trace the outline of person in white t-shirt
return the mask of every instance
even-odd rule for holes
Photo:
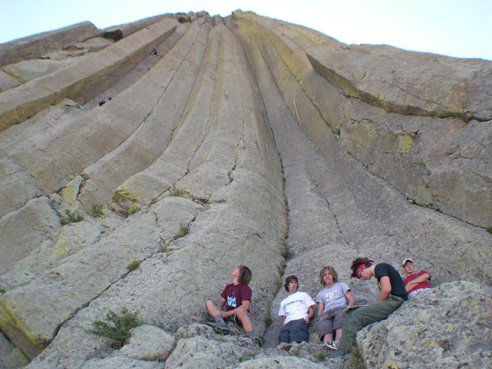
[[[330,266],[324,266],[320,272],[320,283],[325,287],[319,291],[316,297],[316,301],[318,304],[318,335],[326,347],[336,351],[336,343],[342,338],[343,332],[344,310],[355,305],[355,300],[350,288],[346,283],[338,281],[338,275],[334,268]],[[335,331],[337,341],[333,341],[334,335]]]
[[[279,342],[278,348],[284,348],[290,344],[295,343],[299,343],[303,341],[308,341],[309,337],[309,332],[310,322],[314,315],[314,301],[307,293],[298,291],[298,279],[295,275],[287,276],[284,286],[289,295],[288,297],[281,301],[279,312],[278,314],[281,320],[281,331],[278,338]]]

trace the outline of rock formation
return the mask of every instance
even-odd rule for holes
[[[491,366],[490,346],[492,185],[492,62],[411,52],[387,46],[347,45],[315,31],[239,10],[227,18],[211,17],[206,13],[162,15],[100,31],[88,22],[0,45],[0,341],[0,367],[57,368],[213,368],[323,368],[356,367],[359,359],[368,368],[438,368]],[[286,275],[297,274],[302,289],[314,297],[319,289],[318,272],[323,265],[332,265],[350,286],[358,300],[373,301],[377,291],[376,283],[349,280],[349,264],[356,256],[368,256],[397,265],[407,256],[432,273],[433,289],[407,303],[385,321],[366,328],[357,336],[357,354],[334,360],[315,340],[287,352],[274,349],[278,332],[277,310],[284,293],[279,287]],[[247,337],[221,336],[205,325],[204,298],[218,298],[234,267],[244,263],[253,270],[253,319],[257,333],[266,336],[266,347],[258,348]],[[135,329],[123,348],[112,348],[109,339],[92,334],[93,322],[125,308],[138,312],[145,324]]]

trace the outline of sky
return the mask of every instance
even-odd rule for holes
[[[409,50],[426,52],[462,58],[480,58],[492,61],[492,0],[204,0],[0,0],[0,43],[42,32],[52,30],[84,21],[90,21],[101,29],[111,26],[134,21],[159,14],[206,10],[211,15],[229,16],[236,9],[253,11],[257,14],[305,26],[325,34],[347,44],[385,44]]]

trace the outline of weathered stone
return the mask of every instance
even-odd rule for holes
[[[38,59],[34,60],[21,61],[15,64],[10,65],[3,68],[3,70],[14,76],[19,80],[26,82],[39,77],[53,73],[63,68],[67,67],[76,63],[81,62],[78,60],[68,59],[60,61],[58,60]]]
[[[82,41],[95,36],[101,32],[90,22],[86,21],[56,30],[42,33],[8,42],[0,45],[0,66],[16,63],[21,60],[30,59],[36,59],[48,51],[55,49],[61,49],[71,43]]]
[[[82,89],[83,86],[91,87],[92,97],[98,89],[103,89],[113,83],[118,73],[127,72],[131,65],[139,61],[151,49],[161,42],[175,30],[175,20],[163,20],[162,22],[138,33],[93,55],[82,64],[78,64],[22,85],[15,89],[8,90],[0,95],[0,129],[2,130],[14,124],[21,122],[52,104],[60,102],[63,97],[79,99],[87,102],[88,89]]]
[[[0,334],[0,367],[3,369],[17,369],[26,366],[29,362],[27,358],[23,355],[21,351],[10,343],[1,332]]]
[[[189,98],[205,52],[207,44],[208,27],[195,24],[165,57],[143,79],[148,81],[159,82],[162,91],[158,101],[151,109],[151,113],[143,119],[139,127],[128,138],[112,151],[84,170],[83,175],[86,179],[83,189],[80,194],[80,200],[87,208],[92,203],[108,203],[111,199],[116,188],[127,178],[147,167],[155,161],[166,147],[169,142],[174,131],[179,124],[182,115],[189,102]],[[164,73],[173,69],[175,73]],[[109,170],[113,174],[108,176]]]
[[[58,327],[84,305],[99,295],[112,284],[130,271],[129,266],[132,262],[141,261],[158,251],[166,233],[162,232],[159,226],[159,214],[168,212],[167,204],[174,204],[172,200],[162,202],[151,211],[144,214],[137,214],[119,227],[108,236],[78,251],[74,250],[55,248],[51,254],[61,260],[52,268],[43,270],[39,277],[24,285],[9,291],[0,297],[0,326],[3,332],[31,358],[38,354],[54,336]],[[174,216],[170,225],[174,224],[175,230],[179,229],[181,223],[188,222],[195,216],[199,206],[187,200],[187,204],[177,211],[172,212]],[[60,259],[58,252],[73,254]],[[163,220],[162,229],[169,232],[167,223]],[[42,320],[35,317],[43,316]],[[105,271],[100,276],[99,271]],[[80,284],[81,279],[84,283]]]
[[[491,96],[490,85],[486,79],[477,80],[476,75],[487,75],[492,67],[488,61],[454,59],[430,54],[412,53],[389,47],[347,46],[310,30],[247,13],[235,12],[240,34],[246,40],[251,40],[251,47],[257,48],[268,66],[289,110],[310,138],[320,147],[325,146],[323,138],[328,129],[341,139],[351,155],[355,156],[370,172],[384,179],[410,199],[422,205],[432,207],[452,216],[481,227],[489,227],[492,217],[490,195],[481,190],[488,187],[492,165],[490,161],[490,124],[483,123],[485,132],[472,134],[483,144],[473,146],[480,154],[468,162],[468,156],[463,153],[471,139],[467,122],[474,117],[481,122],[490,120],[490,99],[481,99],[480,108],[472,113],[468,110],[472,100],[466,92],[468,83],[473,84],[482,96]],[[475,209],[479,201],[481,211],[470,213],[468,209]],[[449,168],[444,178],[440,173],[442,168]],[[458,200],[454,189],[463,189]],[[347,94],[358,99],[346,99]],[[433,186],[434,178],[441,180]],[[444,120],[432,117],[449,117]],[[451,159],[449,153],[455,154]],[[443,90],[435,90],[444,86]]]
[[[120,356],[101,359],[92,359],[87,362],[81,369],[112,369],[116,368],[121,369],[130,369],[134,368],[145,369],[162,369],[162,363],[158,361],[150,360],[152,361],[138,360],[134,359]]]
[[[454,282],[443,284],[437,288],[424,291],[411,300],[407,302],[387,319],[364,329],[357,335],[357,343],[367,368],[395,367],[400,368],[446,368],[467,366],[476,367],[488,367],[492,359],[490,351],[490,342],[492,331],[490,306],[492,302],[491,288],[467,282]]]
[[[279,329],[278,306],[285,293],[281,286],[287,274],[297,274],[302,288],[314,298],[321,287],[318,274],[323,265],[332,265],[350,286],[358,302],[373,302],[378,292],[377,283],[349,279],[351,259],[363,255],[398,266],[407,256],[432,274],[432,287],[461,279],[478,283],[469,289],[479,295],[490,289],[491,236],[491,189],[490,62],[462,60],[383,47],[349,46],[305,28],[239,11],[226,19],[191,13],[159,16],[105,30],[121,29],[124,38],[99,52],[101,37],[87,39],[43,57],[74,64],[61,70],[1,93],[0,100],[29,87],[40,96],[48,90],[59,99],[75,95],[82,107],[71,101],[46,109],[26,120],[33,110],[25,104],[19,107],[19,123],[0,133],[1,184],[0,201],[2,232],[14,241],[34,239],[20,255],[2,254],[2,262],[11,269],[0,277],[0,326],[10,340],[34,360],[27,367],[41,369],[127,367],[296,367],[355,367],[358,357],[335,359],[320,345],[313,319],[309,342],[284,351],[275,349]],[[205,298],[217,300],[234,267],[244,263],[253,270],[251,315],[256,333],[267,338],[262,349],[238,332],[221,337],[203,323],[208,319],[202,303]],[[120,350],[112,348],[110,339],[92,334],[93,322],[124,308],[138,312],[144,322]],[[463,362],[464,353],[455,344],[454,357],[435,358],[436,350],[454,342],[442,332],[446,325],[429,327],[428,335],[444,336],[444,341],[415,350],[408,344],[402,357],[420,356],[436,366]],[[387,324],[400,315],[398,311],[389,319],[367,328],[377,337],[384,331],[396,339],[372,354],[360,346],[365,361],[386,364],[386,353],[396,352],[401,328]],[[434,288],[454,307],[448,311],[469,320],[459,288],[446,286],[446,293]],[[401,308],[413,319],[413,305],[426,310],[425,319],[444,320],[433,301],[418,304],[421,295]],[[467,345],[471,366],[490,366],[490,358]],[[56,220],[55,232],[39,235],[39,226],[49,213]],[[33,209],[33,223],[22,215],[36,200],[46,205]],[[454,325],[453,335],[467,337],[469,327]],[[168,38],[165,17],[177,27]],[[81,61],[95,59],[101,63],[93,67]],[[75,82],[74,90],[57,87]],[[85,219],[74,223],[76,212]],[[87,81],[86,74],[100,79]],[[72,222],[60,228],[59,221]]]
[[[243,355],[251,354],[251,350],[243,348],[231,342],[224,342],[206,339],[199,337],[193,337],[179,340],[175,349],[169,358],[166,362],[166,369],[180,368],[199,369],[219,368],[224,367],[230,367],[238,363]]]
[[[6,73],[2,70],[0,70],[0,93],[11,88],[12,88],[17,86],[22,83],[16,78]]]
[[[0,185],[4,194],[5,194],[0,201],[0,219],[6,214],[10,212],[21,208],[30,200],[42,194],[31,177],[20,167],[8,159],[0,159]]]
[[[326,368],[328,363],[315,363],[311,361],[304,359],[295,357],[275,356],[270,357],[261,358],[245,361],[236,366],[232,366],[228,368],[241,369],[275,369],[279,368],[286,369],[292,369],[296,368],[301,369],[315,369]],[[341,364],[337,364],[340,360],[329,361],[330,365],[328,367],[334,369],[340,369],[342,368]]]
[[[27,256],[34,249],[40,245],[43,241],[48,240],[55,236],[59,232],[60,225],[58,216],[51,207],[46,197],[41,197],[29,201],[21,208],[5,215],[0,220],[0,233],[2,236],[2,240],[0,244],[0,274],[7,272],[12,268],[14,262],[18,261]]]
[[[83,221],[62,227],[56,239],[56,242],[49,240],[43,242],[40,246],[35,248],[29,255],[21,260],[13,266],[9,272],[0,276],[0,286],[6,290],[10,290],[25,285],[38,278],[59,264],[63,259],[72,255],[100,240],[107,229],[116,228],[116,226],[108,221],[99,222],[91,221]]]
[[[24,142],[32,137],[41,133],[55,130],[69,121],[78,119],[87,112],[80,105],[69,99],[65,99],[57,105],[50,107],[37,114],[20,125],[14,125],[3,131],[0,137],[0,154],[2,158],[7,156]]]
[[[120,349],[119,353],[124,356],[140,360],[157,361],[165,361],[173,349],[175,342],[175,337],[155,326],[142,325],[131,330],[132,335],[124,346]]]

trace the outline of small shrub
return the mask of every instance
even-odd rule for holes
[[[0,287],[0,293],[3,293],[1,294],[6,293],[6,290],[4,288]]]
[[[489,234],[492,234],[492,227],[487,227],[486,229]]]
[[[275,294],[279,292],[282,287],[283,283],[282,285],[282,281],[277,281],[275,287]]]
[[[250,353],[245,353],[239,358],[239,362],[242,362],[254,359],[255,357],[255,355]]]
[[[315,354],[314,358],[319,361],[323,361],[326,359],[326,355],[325,352],[321,351],[319,351]]]
[[[145,323],[139,317],[139,311],[130,312],[126,307],[122,309],[120,314],[113,312],[110,309],[106,316],[106,321],[96,320],[93,324],[93,328],[92,333],[97,335],[106,337],[114,341],[118,347],[122,347],[125,342],[131,335],[130,330]]]
[[[130,205],[132,206],[129,206],[128,210],[128,214],[129,216],[134,214],[140,211],[141,209],[138,205],[134,204]]]
[[[264,319],[264,323],[267,330],[270,326],[271,326],[273,322],[272,318],[269,313]]]
[[[287,260],[291,259],[294,255],[295,254],[291,251],[286,247],[282,250],[281,255],[285,260]]]
[[[193,201],[198,202],[206,206],[209,202],[209,200],[205,198],[198,198],[190,192],[189,191],[184,189],[180,189],[174,186],[169,190],[169,192],[170,196],[187,198]]]
[[[170,196],[179,197],[189,197],[190,195],[191,194],[187,191],[183,189],[178,188],[174,186],[169,190],[169,192]]]
[[[140,260],[134,260],[127,266],[127,270],[132,271],[137,270],[140,265],[143,262]]]
[[[98,218],[103,216],[104,215],[103,210],[103,205],[101,204],[93,204],[91,208],[88,212],[88,213],[91,217]]]
[[[186,236],[189,232],[189,227],[186,225],[181,225],[180,229],[177,232],[174,237],[176,239]]]
[[[84,220],[84,219],[80,214],[78,211],[72,212],[71,211],[67,209],[66,211],[65,209],[65,216],[61,216],[60,219],[62,225],[66,225],[66,224],[79,222]]]

